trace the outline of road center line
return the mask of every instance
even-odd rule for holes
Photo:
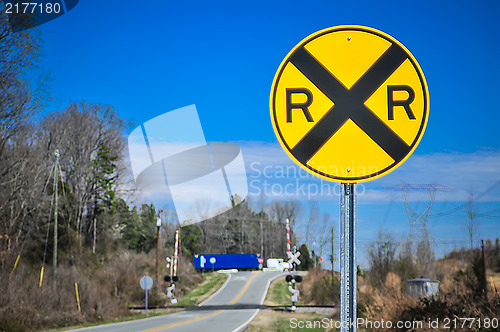
[[[260,273],[261,272],[256,272],[258,273],[253,274],[248,280],[243,288],[240,292],[230,303],[230,305],[235,304],[238,299],[239,301],[239,299],[247,289],[249,286],[251,281],[254,277]]]
[[[202,319],[219,314],[219,313],[223,312],[223,310],[219,310],[215,312],[213,312],[213,313],[198,317],[185,321],[180,322],[167,325],[154,328],[141,331],[142,332],[153,332],[168,328],[174,327],[188,323],[196,321]]]
[[[142,332],[153,332],[165,329],[182,325],[188,323],[196,321],[213,316],[219,314],[225,310],[218,310],[218,311],[202,316],[194,318],[189,320],[171,324],[154,328],[141,331]],[[260,273],[261,272],[257,272],[249,278],[243,288],[240,292],[230,303],[231,305],[235,303],[244,293],[248,288],[252,280],[256,275]]]

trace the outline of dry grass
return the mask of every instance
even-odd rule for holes
[[[332,283],[331,271],[319,269],[314,269],[309,271],[307,278],[304,278],[303,282],[299,284],[299,290],[300,290],[303,303],[311,304],[332,305],[338,304],[339,300],[340,282],[338,272],[335,276],[335,278]]]
[[[387,276],[382,286],[375,288],[369,282],[363,278],[358,278],[358,300],[359,316],[374,321],[388,320],[391,317],[398,316],[401,309],[417,302],[416,300],[408,298],[405,295],[402,291],[402,283],[400,279],[396,274],[391,272]]]
[[[475,296],[464,281],[456,280],[457,272],[468,270],[468,265],[461,261],[451,260],[435,261],[435,268],[440,278],[440,294],[437,300],[418,299],[408,298],[405,294],[405,282],[392,272],[388,274],[382,286],[375,288],[363,279],[358,277],[358,305],[361,317],[365,317],[372,321],[379,321],[383,320],[395,322],[402,321],[414,322],[421,321],[426,322],[438,319],[442,324],[445,318],[490,318],[500,317],[500,298],[491,296],[489,302]],[[423,328],[419,328],[418,331],[429,331],[436,330],[424,324]],[[490,331],[485,328],[480,331]],[[412,331],[410,328],[403,331]]]
[[[60,327],[92,322],[100,322],[113,318],[130,315],[128,305],[144,305],[144,290],[140,289],[139,281],[142,276],[149,275],[155,279],[155,252],[148,255],[125,251],[121,251],[112,256],[99,258],[95,256],[82,257],[78,268],[61,264],[58,268],[56,289],[53,285],[53,277],[52,270],[49,266],[45,267],[43,286],[39,289],[39,278],[40,270],[25,265],[21,262],[10,279],[10,270],[0,270],[0,331],[29,331]],[[188,260],[180,261],[179,270],[179,281],[177,285],[177,297],[192,289],[198,283],[202,281],[202,277],[194,271]],[[164,291],[167,285],[163,280],[163,271],[160,275],[160,281],[150,292],[150,305],[162,305],[167,304],[167,298]],[[78,313],[75,290],[75,281],[78,285],[81,309]]]
[[[290,321],[293,317],[298,320],[310,321],[319,320],[322,318],[316,314],[306,313],[299,313],[278,311],[266,310],[261,310],[248,327],[245,331],[249,332],[262,331],[272,331],[283,330],[290,331]]]

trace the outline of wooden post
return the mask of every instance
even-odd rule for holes
[[[488,302],[487,289],[487,278],[486,267],[485,258],[484,245],[484,241],[482,238],[481,242],[482,248],[482,255],[483,273],[483,285],[484,289],[483,289],[486,302],[487,300]]]
[[[58,239],[58,178],[59,158],[60,154],[59,150],[56,150],[55,153],[56,160],[54,170],[54,197],[55,201],[54,214],[54,226],[53,257],[53,279],[54,277],[53,284],[54,288],[56,288],[57,282],[57,261]]]

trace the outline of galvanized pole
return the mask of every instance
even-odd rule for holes
[[[149,316],[148,311],[148,290],[146,286],[145,293],[145,306],[146,316]]]
[[[351,183],[342,183],[341,204],[341,332],[356,332],[357,288],[357,269],[355,255],[356,248],[355,246],[356,226],[355,222],[356,218],[356,207],[355,184]]]

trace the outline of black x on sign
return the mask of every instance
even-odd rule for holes
[[[306,38],[293,48],[281,64],[275,76],[271,92],[270,108],[274,129],[281,144],[293,160],[312,173],[329,180],[341,182],[358,182],[370,180],[386,174],[397,167],[413,152],[421,138],[427,122],[429,102],[428,91],[424,76],[416,60],[404,46],[389,35],[371,28],[356,26],[340,26],[319,31]]]

